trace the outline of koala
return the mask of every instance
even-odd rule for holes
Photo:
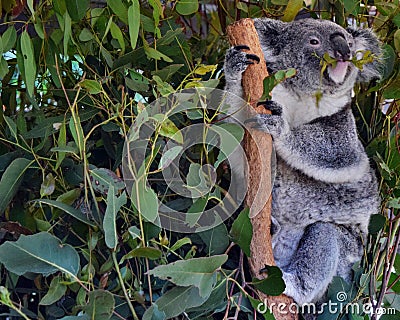
[[[381,54],[379,41],[369,29],[345,29],[330,21],[307,19],[286,23],[265,18],[254,20],[269,72],[296,68],[297,74],[276,86],[272,91],[272,99],[263,103],[271,113],[258,115],[256,121],[258,128],[271,134],[276,152],[276,175],[272,192],[272,217],[273,227],[272,243],[275,261],[282,271],[286,287],[285,294],[291,297],[300,305],[322,301],[329,285],[335,275],[349,281],[352,277],[352,265],[361,259],[370,216],[379,212],[380,203],[376,177],[356,131],[355,120],[350,108],[353,85],[357,82],[365,82],[380,77],[380,63],[378,58],[364,65],[361,71],[350,60],[354,58],[361,59],[365,51],[370,51],[375,58]],[[245,52],[246,46],[231,47],[226,54],[224,67],[226,82],[225,90],[242,96],[241,80],[243,71],[251,64],[259,61],[258,57]],[[330,65],[322,72],[321,59],[325,53],[336,59],[336,65]]]

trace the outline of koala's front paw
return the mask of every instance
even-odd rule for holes
[[[249,50],[250,48],[244,45],[239,45],[241,46],[236,46],[232,47],[227,51],[225,59],[224,69],[225,73],[225,77],[229,80],[233,80],[240,79],[242,74],[247,68],[250,64],[254,64],[255,62],[260,63],[260,58],[256,55],[252,54],[248,54],[240,50]]]
[[[257,124],[256,128],[263,130],[269,133],[275,137],[282,135],[288,131],[288,124],[282,116],[282,106],[274,101],[265,101],[258,104],[263,105],[267,110],[271,111],[271,114],[258,114],[255,119]]]

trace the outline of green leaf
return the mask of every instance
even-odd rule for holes
[[[187,175],[187,185],[191,193],[192,198],[195,199],[202,197],[209,193],[212,186],[212,177],[208,176],[208,172],[202,170],[208,168],[197,163],[191,163],[189,167],[189,171]],[[192,210],[189,212],[200,212],[198,211]],[[203,209],[199,210],[203,212]],[[205,200],[208,201],[208,199]]]
[[[393,37],[394,37],[394,45],[397,52],[398,53],[400,53],[400,29],[397,29],[395,33]]]
[[[65,121],[63,121],[59,129],[59,134],[57,142],[58,149],[66,146],[66,125]],[[57,170],[60,166],[62,162],[65,158],[66,154],[66,152],[59,151],[57,156],[57,160],[55,169]]]
[[[214,167],[217,168],[228,156],[232,154],[239,145],[243,138],[244,134],[244,129],[240,125],[232,123],[223,123],[211,126],[211,132],[215,132],[218,134],[220,143],[219,142],[219,147],[220,151],[218,155],[217,160],[214,164]],[[209,138],[207,135],[207,142],[209,142]]]
[[[247,257],[251,257],[250,246],[252,235],[253,230],[249,215],[249,208],[245,208],[238,216],[232,225],[230,232],[233,241],[240,246],[240,247],[246,255]]]
[[[91,94],[97,94],[101,92],[102,92],[102,88],[101,84],[97,81],[95,80],[91,80],[85,79],[79,83],[80,86],[84,88]]]
[[[110,26],[110,29],[112,37],[117,40],[121,49],[121,54],[124,54],[125,50],[125,43],[122,31],[121,30],[113,21]]]
[[[385,89],[383,93],[383,97],[386,99],[400,99],[400,77],[389,83],[389,84]]]
[[[226,249],[229,245],[229,238],[227,229],[225,224],[222,223],[217,226],[211,229],[201,232],[197,233],[202,240],[206,246],[207,254],[212,255],[220,254],[224,253]]]
[[[381,81],[386,79],[390,77],[393,71],[395,62],[397,56],[393,47],[388,44],[383,44],[382,47],[383,55],[381,59],[382,63],[383,61],[382,79]]]
[[[71,206],[66,204],[59,201],[52,200],[46,199],[38,199],[36,200],[32,200],[35,202],[49,205],[54,207],[60,209],[78,220],[90,226],[97,226],[93,222],[88,219],[81,211]]]
[[[117,15],[119,19],[127,25],[128,25],[128,15],[127,11],[128,11],[123,1],[121,0],[107,0],[107,4],[110,9]]]
[[[7,168],[3,174],[0,181],[0,195],[1,193],[0,202],[0,213],[3,213],[6,209],[8,205],[13,198],[17,191],[21,183],[25,172],[29,167],[33,161],[23,158],[17,158],[11,162],[11,163]]]
[[[17,126],[15,122],[9,117],[8,116],[4,116],[3,118],[7,125],[13,138],[16,140],[14,141],[18,141],[17,130]]]
[[[393,208],[400,209],[400,198],[395,198],[388,201],[387,206],[391,208]]]
[[[198,11],[199,5],[199,4],[198,0],[180,0],[176,3],[176,7],[175,7],[177,12],[182,15],[189,15],[194,13]]]
[[[27,0],[26,2],[31,13],[33,17],[35,16],[35,12],[34,7],[33,0]]]
[[[208,73],[213,72],[217,69],[218,65],[209,65],[201,64],[195,67],[194,73],[200,75],[204,75]]]
[[[157,50],[147,45],[144,48],[146,55],[149,59],[162,60],[163,60],[170,63],[174,61],[171,58]]]
[[[137,41],[139,33],[140,19],[140,8],[139,1],[137,0],[132,0],[132,4],[129,6],[128,11],[128,20],[129,32],[131,47],[133,51],[136,47]]]
[[[360,4],[359,0],[344,0],[343,3],[344,3],[344,7],[346,12],[347,13],[355,15],[359,14]]]
[[[114,298],[111,292],[103,290],[95,290],[88,293],[88,297],[89,301],[88,304],[83,307],[83,311],[88,315],[90,319],[101,320],[109,320],[112,315],[114,310],[115,304]]]
[[[191,238],[185,237],[176,241],[175,244],[170,247],[169,250],[174,252],[180,248],[184,245],[188,244],[192,244]]]
[[[188,260],[181,260],[165,265],[158,266],[155,268],[149,271],[149,275],[153,275],[165,280],[169,280],[179,286],[188,286],[192,285],[199,288],[200,297],[208,297],[216,282],[216,271],[227,261],[228,255],[217,255],[212,257],[195,258]]]
[[[303,0],[289,0],[288,4],[284,12],[284,14],[282,18],[282,21],[287,22],[293,21],[296,16],[303,6]]]
[[[368,228],[368,232],[371,234],[376,234],[385,226],[386,222],[386,217],[380,214],[375,214],[371,216]]]
[[[150,247],[140,247],[142,248],[138,248],[134,249],[124,256],[123,256],[122,260],[124,260],[138,257],[142,257],[147,258],[151,260],[156,260],[161,258],[162,257],[162,253],[159,249]]]
[[[153,78],[157,85],[157,89],[161,94],[163,96],[167,96],[175,92],[174,88],[168,83],[164,81],[162,81],[160,77],[156,75],[154,75]]]
[[[191,227],[197,226],[196,225],[203,214],[209,200],[209,196],[208,195],[203,197],[201,195],[199,198],[199,194],[198,190],[191,189],[192,197],[194,199],[196,199],[189,209],[188,210],[186,215],[185,216],[185,222]],[[199,165],[192,162],[191,166],[194,165]]]
[[[56,272],[60,271],[75,278],[78,273],[80,265],[79,255],[73,247],[67,244],[61,244],[60,240],[54,236],[46,232],[42,232],[29,236],[21,235],[19,239],[15,242],[7,241],[0,246],[0,262],[10,271],[18,275],[22,275],[29,272],[41,274],[47,276]]]
[[[172,139],[181,144],[183,144],[183,136],[181,132],[171,120],[167,118],[166,118],[164,119],[163,119],[160,125],[160,129],[159,133],[164,136]]]
[[[172,75],[173,75],[180,69],[185,65],[182,64],[171,64],[167,66],[160,70],[156,70],[152,72],[152,75],[158,76],[159,77],[161,81],[168,81]]]
[[[91,181],[92,186],[95,191],[100,193],[104,195],[108,195],[108,191],[111,186],[114,188],[113,191],[115,195],[121,190],[125,188],[125,184],[123,180],[117,176],[114,172],[108,169],[104,168],[95,168],[90,170],[89,176]]]
[[[168,167],[181,152],[183,149],[183,147],[181,146],[175,146],[163,153],[159,163],[158,169],[162,170]]]
[[[36,64],[33,44],[31,39],[27,31],[23,31],[21,35],[21,50],[23,58],[24,64],[24,72],[25,82],[29,96],[33,96],[34,92],[34,88],[36,76]]]
[[[52,194],[55,190],[55,179],[51,172],[44,178],[44,179],[41,185],[40,192],[41,197],[48,196]]]
[[[69,128],[80,153],[81,157],[83,157],[84,150],[83,149],[84,143],[84,139],[83,128],[82,128],[79,116],[77,113],[73,112],[69,122]]]
[[[66,292],[67,288],[67,286],[66,285],[62,283],[62,280],[60,276],[56,276],[58,277],[53,278],[50,284],[49,290],[48,290],[46,294],[41,300],[39,304],[42,305],[50,305],[56,302],[62,298]]]
[[[1,54],[0,57],[0,79],[2,79],[7,75],[9,71],[8,67],[8,63],[7,62]]]
[[[14,46],[17,39],[17,33],[14,27],[9,27],[4,33],[1,37],[2,43],[2,52],[0,52],[1,53],[5,53],[12,49]]]
[[[157,308],[158,314],[161,313],[165,316],[165,319],[169,319],[178,316],[186,310],[190,308],[198,306],[202,304],[206,301],[207,297],[203,297],[199,295],[199,289],[196,287],[189,286],[191,287],[175,287],[164,294],[155,302]],[[143,320],[148,320],[153,319],[155,311],[155,306],[154,305],[145,312],[143,316]]]
[[[92,40],[94,37],[91,31],[87,28],[83,28],[79,35],[79,40],[83,42],[86,42]]]
[[[246,13],[248,13],[248,7],[245,3],[239,2],[237,4],[237,9],[238,9]]]
[[[64,14],[66,10],[66,0],[54,0],[52,1],[54,8],[54,10],[61,15],[65,15]]]
[[[141,233],[140,229],[135,226],[130,226],[132,227],[129,227],[128,231],[132,238],[133,239],[140,238],[141,234]]]
[[[90,0],[67,0],[66,3],[66,7],[69,14],[73,21],[80,21],[85,15],[90,3]]]
[[[285,289],[285,284],[282,278],[282,271],[278,267],[274,266],[266,266],[267,276],[266,278],[261,280],[253,277],[253,284],[255,288],[268,295],[277,296],[281,294]]]
[[[392,21],[396,26],[400,28],[400,13],[398,14],[394,17],[393,17]]]
[[[146,186],[146,177],[140,177],[138,183],[133,183],[132,190],[131,200],[136,208],[143,216],[146,219],[150,222],[155,222],[158,217],[158,199],[157,195],[151,188]]]
[[[63,45],[64,53],[65,57],[68,57],[68,48],[69,42],[71,38],[72,28],[71,22],[71,18],[67,11],[66,10],[63,16],[64,35],[63,41]],[[80,0],[76,0],[78,1]]]
[[[122,206],[126,204],[127,200],[126,194],[122,193],[119,197],[116,197],[113,186],[110,186],[107,197],[107,206],[104,217],[103,223],[103,227],[105,235],[105,240],[107,247],[115,250],[117,246],[118,242],[118,238],[116,222],[117,213],[118,213]]]

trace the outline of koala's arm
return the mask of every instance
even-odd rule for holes
[[[261,128],[271,133],[274,139],[274,143],[277,153],[287,163],[294,168],[299,170],[305,174],[318,180],[329,183],[338,183],[353,182],[359,180],[369,169],[369,160],[357,135],[354,119],[350,109],[347,108],[333,115],[319,118],[298,127],[291,129],[282,115],[282,109],[277,103],[271,102],[269,108],[274,113],[271,115],[259,115],[258,122]]]

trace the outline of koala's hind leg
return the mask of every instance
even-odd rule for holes
[[[339,243],[337,226],[333,224],[320,222],[316,222],[306,228],[305,232],[294,255],[289,265],[284,268],[283,273],[283,278],[286,285],[285,294],[292,297],[299,305],[317,301],[325,292],[334,275],[336,274],[339,260]]]

